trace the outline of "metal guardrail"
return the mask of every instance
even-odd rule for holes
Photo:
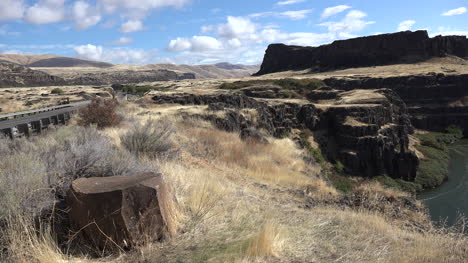
[[[22,117],[29,116],[40,113],[45,112],[53,111],[59,109],[73,107],[78,107],[87,105],[91,102],[89,101],[84,101],[82,102],[78,102],[69,104],[54,106],[47,107],[39,109],[25,111],[12,113],[4,114],[0,114],[0,121]]]
[[[80,102],[65,105],[55,106],[33,110],[13,113],[0,115],[0,135],[3,134],[11,138],[20,137],[24,135],[29,136],[35,134],[41,133],[43,129],[47,129],[51,125],[66,124],[73,112],[90,104],[90,101],[84,101]]]

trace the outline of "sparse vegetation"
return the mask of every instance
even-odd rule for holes
[[[0,221],[0,227],[0,262],[127,262],[131,263],[152,262],[288,262],[292,261],[341,262],[437,262],[462,262],[467,256],[468,241],[465,236],[444,229],[436,230],[428,222],[425,214],[416,209],[405,207],[403,200],[409,200],[408,194],[383,187],[377,182],[356,184],[355,178],[338,175],[340,164],[333,166],[324,160],[320,164],[303,159],[304,154],[313,155],[307,148],[313,148],[311,143],[300,150],[290,138],[269,138],[270,144],[258,144],[242,141],[238,134],[217,130],[209,123],[196,119],[175,117],[166,112],[159,120],[156,114],[149,116],[138,113],[156,110],[134,106],[121,105],[131,118],[126,118],[120,126],[105,128],[71,126],[52,131],[42,136],[12,141],[4,139],[0,142],[0,155],[8,157],[0,159]],[[171,186],[178,202],[178,209],[173,213],[182,230],[170,239],[155,243],[148,243],[120,255],[96,259],[83,256],[87,250],[66,250],[57,243],[50,222],[45,217],[41,224],[34,223],[34,216],[49,208],[64,192],[72,178],[94,176],[125,175],[141,171],[160,170],[165,179]],[[178,158],[149,158],[172,150],[179,149]],[[332,186],[324,180],[322,166],[327,166],[335,172],[329,176]],[[299,137],[309,138],[306,132]],[[309,202],[316,205],[305,206]],[[346,207],[347,202],[354,204]]]
[[[312,135],[313,134],[309,131],[311,130],[304,130],[299,134],[300,140],[301,138],[301,143],[304,147],[309,155],[311,155],[316,162],[320,164],[324,162],[325,162],[325,158],[322,153],[319,147],[314,148],[308,140]]]
[[[86,126],[95,125],[100,129],[116,126],[120,123],[122,119],[120,115],[116,111],[116,107],[118,106],[118,102],[114,100],[109,100],[96,98],[92,100],[91,104],[90,104],[79,112],[78,116],[79,116],[78,124],[82,126]]]
[[[423,190],[422,185],[421,185],[417,183],[407,181],[400,179],[394,179],[388,176],[378,176],[373,179],[379,182],[383,185],[387,187],[392,188],[406,192],[412,193],[416,193],[421,191]]]
[[[64,91],[60,88],[55,88],[51,90],[51,94],[55,94],[59,95],[64,94]]]
[[[152,91],[166,91],[170,90],[171,86],[153,85],[155,86],[145,85],[141,86],[133,85],[126,85],[120,90],[123,92],[129,93],[129,94],[142,96]]]
[[[132,130],[121,136],[121,144],[128,150],[138,156],[146,155],[152,157],[161,157],[168,154],[175,147],[171,137],[175,128],[168,120],[157,120],[159,121],[148,120],[144,125],[137,124]]]
[[[304,97],[307,93],[311,91],[325,86],[324,81],[317,79],[298,79],[286,78],[288,79],[270,80],[258,80],[238,81],[230,83],[224,83],[220,85],[220,89],[236,90],[253,86],[262,85],[269,85],[281,87],[280,96],[288,98],[299,98]]]
[[[415,182],[425,188],[433,188],[442,184],[448,175],[448,165],[449,159],[448,146],[452,143],[462,138],[463,137],[463,133],[459,127],[451,126],[447,128],[447,133],[430,132],[423,134],[418,134],[417,136],[422,143],[417,148],[425,157],[420,163],[418,173]]]

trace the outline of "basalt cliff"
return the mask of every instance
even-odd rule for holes
[[[282,44],[271,44],[266,51],[261,68],[255,75],[259,75],[290,70],[301,70],[308,69],[319,72],[339,69],[383,65],[418,62],[427,60],[434,57],[455,56],[462,58],[468,58],[468,39],[464,36],[438,36],[431,38],[428,35],[427,31],[406,31],[396,33],[362,37],[346,40],[339,40],[327,45],[323,45],[318,47],[312,47],[290,46]]]

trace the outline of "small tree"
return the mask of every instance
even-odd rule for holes
[[[51,92],[51,94],[59,94],[59,95],[64,93],[64,91],[62,89],[58,88],[54,88]]]
[[[78,124],[82,126],[89,126],[94,124],[100,129],[116,126],[121,122],[121,116],[117,114],[116,109],[118,102],[114,100],[107,100],[99,98],[95,98],[87,107],[81,110],[78,115],[79,117]]]

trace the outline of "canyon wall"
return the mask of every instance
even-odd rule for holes
[[[439,36],[432,38],[429,37],[427,31],[407,31],[390,34],[386,34],[356,38],[347,40],[339,40],[327,45],[323,45],[318,47],[312,47],[290,46],[282,44],[272,44],[267,48],[260,71],[255,75],[260,75],[282,71],[310,69],[317,72],[339,69],[370,66],[420,62],[435,57],[439,57],[451,55],[463,58],[468,58],[468,39],[464,36]]]

